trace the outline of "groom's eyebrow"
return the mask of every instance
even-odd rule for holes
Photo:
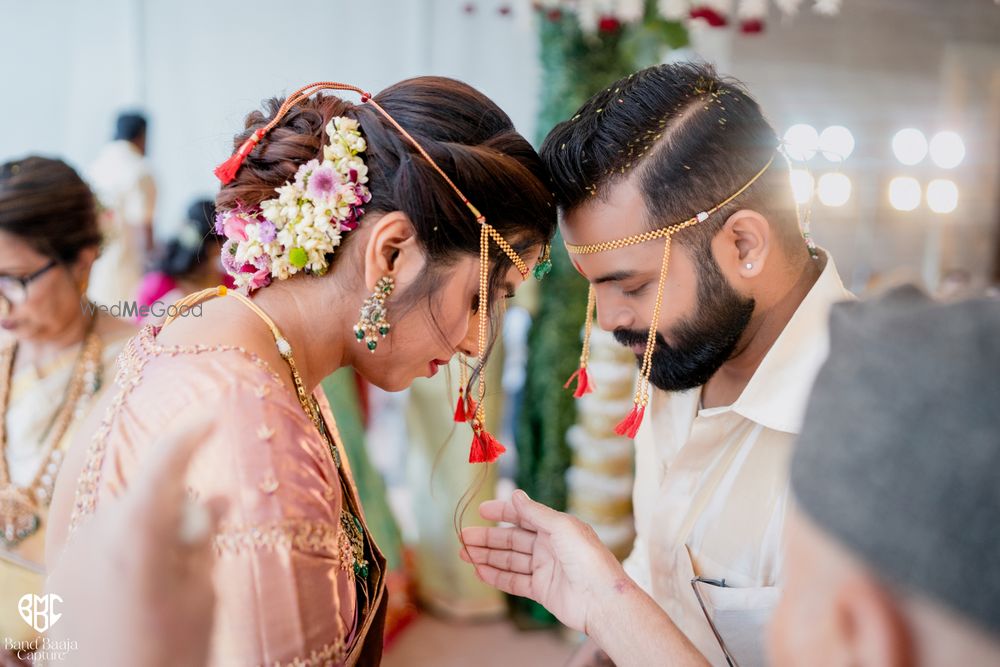
[[[622,270],[609,273],[596,278],[593,282],[595,284],[601,284],[611,282],[618,282],[630,279],[637,275],[636,271],[626,270]]]

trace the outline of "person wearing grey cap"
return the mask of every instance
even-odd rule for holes
[[[771,628],[774,664],[945,665],[1000,665],[1000,300],[977,299],[940,306],[912,287],[901,288],[870,304],[844,304],[832,310],[830,358],[818,375],[790,471],[797,506],[787,546],[786,588]]]
[[[831,349],[813,388],[791,466],[793,502],[784,554],[787,579],[769,630],[770,663],[775,665],[948,666],[1000,665],[1000,300],[977,299],[942,306],[914,288],[905,286],[869,303],[845,303],[833,307],[830,326]],[[485,518],[510,522],[512,527],[465,529],[465,555],[485,581],[505,591],[537,600],[569,626],[588,633],[618,666],[705,664],[666,614],[630,578],[585,523],[532,501],[519,491],[511,501],[488,501],[479,510]],[[728,664],[757,664],[757,660],[726,648]]]

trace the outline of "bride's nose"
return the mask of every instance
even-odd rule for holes
[[[478,330],[480,313],[477,312],[471,315],[468,321],[468,328],[465,336],[456,349],[463,354],[470,357],[475,357],[479,355],[478,342]]]

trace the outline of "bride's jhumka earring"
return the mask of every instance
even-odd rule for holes
[[[364,302],[361,308],[359,321],[353,328],[358,343],[365,342],[368,350],[374,353],[377,347],[379,337],[384,338],[388,335],[391,327],[386,318],[385,300],[392,292],[394,288],[394,280],[388,276],[384,276],[376,283],[374,292]]]

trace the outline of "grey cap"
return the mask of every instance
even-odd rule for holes
[[[791,466],[792,487],[802,510],[816,523],[888,581],[941,602],[993,633],[1000,633],[1000,300],[977,299],[949,304],[934,303],[915,287],[901,287],[874,301],[839,304],[832,310],[830,355],[817,377]]]

